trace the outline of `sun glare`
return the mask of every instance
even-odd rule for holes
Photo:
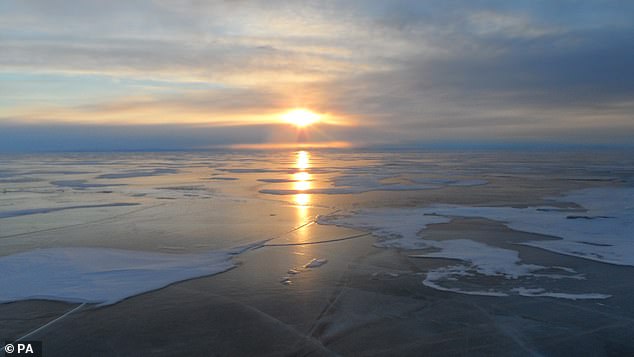
[[[305,127],[315,123],[320,120],[320,115],[309,110],[305,109],[294,109],[281,115],[281,118],[286,122],[294,125],[298,127]]]

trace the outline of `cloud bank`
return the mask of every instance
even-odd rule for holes
[[[305,107],[332,116],[334,122],[319,129],[320,140],[341,140],[360,145],[418,144],[461,141],[626,144],[634,137],[634,49],[632,43],[634,4],[624,1],[581,2],[575,1],[353,1],[292,2],[272,1],[184,1],[76,2],[56,1],[5,1],[0,6],[0,150],[28,149],[31,138],[41,137],[42,149],[86,147],[87,137],[100,148],[186,148],[292,140],[292,134],[280,128],[276,114],[293,107]]]

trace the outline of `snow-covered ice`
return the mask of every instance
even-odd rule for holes
[[[584,278],[568,267],[549,267],[523,263],[517,251],[496,247],[466,239],[444,240],[440,241],[425,239],[424,231],[430,224],[447,223],[455,217],[479,217],[502,222],[511,229],[557,237],[562,239],[533,241],[522,243],[560,253],[603,262],[622,265],[634,265],[634,188],[593,188],[572,192],[564,196],[551,198],[557,202],[575,203],[582,207],[582,216],[577,209],[564,209],[556,207],[532,207],[524,208],[502,207],[476,207],[453,205],[436,205],[428,207],[384,208],[358,210],[351,213],[319,217],[317,223],[367,230],[379,238],[375,245],[388,248],[413,249],[427,249],[431,251],[411,256],[422,258],[442,258],[462,261],[464,263],[429,271],[423,284],[437,289],[468,294],[503,296],[520,293],[525,296],[543,296],[570,299],[596,299],[610,297],[606,294],[592,293],[577,294],[540,290],[522,290],[514,289],[477,291],[448,287],[441,282],[456,281],[464,277],[487,276],[501,277],[507,279],[520,279],[525,277],[560,279],[564,278],[579,279]],[[544,272],[555,269],[563,274],[555,274]]]
[[[448,217],[479,217],[502,222],[511,229],[561,238],[560,240],[544,240],[527,242],[523,244],[540,248],[559,253],[612,264],[634,266],[634,188],[594,188],[575,191],[561,197],[556,197],[552,199],[559,202],[575,203],[585,209],[582,214],[554,207],[533,207],[523,208],[501,207],[473,207],[449,205],[441,205],[420,209],[420,214],[436,214]]]
[[[0,257],[0,287],[0,303],[32,299],[58,300],[70,302],[97,303],[103,305],[113,304],[129,297],[162,288],[173,283],[199,277],[212,275],[226,271],[235,266],[230,258],[246,248],[235,250],[214,251],[198,254],[173,254],[98,248],[60,248],[38,249],[12,255]]]
[[[307,268],[317,268],[327,263],[328,261],[327,259],[323,258],[313,258],[312,260],[307,263],[302,267]]]

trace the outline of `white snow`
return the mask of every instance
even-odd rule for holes
[[[202,254],[175,254],[96,248],[52,248],[34,250],[7,256],[0,257],[0,303],[32,299],[58,300],[71,302],[94,303],[105,305],[113,304],[129,297],[158,289],[177,282],[224,272],[234,267],[231,257],[241,251],[214,251]]]
[[[328,261],[327,259],[323,258],[313,258],[312,260],[307,263],[302,267],[307,268],[317,268],[327,263]]]
[[[491,246],[470,240],[464,239],[439,241],[427,240],[432,247],[441,249],[440,251],[418,255],[411,255],[411,257],[430,258],[438,258],[455,259],[470,263],[469,265],[470,269],[480,274],[490,276],[502,276],[506,278],[515,279],[529,274],[535,271],[545,269],[545,267],[537,265],[525,264],[521,264],[518,252],[511,250]]]
[[[552,292],[548,292],[541,288],[528,288],[520,287],[512,289],[512,290],[522,296],[531,297],[549,297],[566,299],[573,300],[601,299],[606,299],[612,296],[611,295],[595,293],[576,294],[562,293]]]
[[[472,276],[474,275],[468,272],[468,267],[464,266],[452,266],[445,268],[439,268],[428,272],[423,284],[428,287],[438,290],[443,291],[459,293],[468,295],[491,296],[501,297],[508,296],[508,294],[502,292],[489,290],[490,291],[481,291],[465,290],[457,288],[450,288],[440,285],[438,282],[445,280],[457,280],[457,277],[464,276]]]
[[[444,240],[440,241],[425,239],[424,230],[431,224],[446,223],[455,217],[480,217],[502,222],[512,229],[557,237],[562,239],[533,241],[522,243],[560,253],[603,262],[624,265],[634,265],[634,188],[595,188],[576,191],[553,200],[581,205],[584,209],[564,209],[556,207],[532,207],[524,208],[502,207],[475,207],[452,205],[438,205],[420,208],[382,208],[353,211],[349,214],[318,217],[317,223],[367,230],[379,238],[376,245],[380,247],[407,249],[427,249],[431,251],[411,256],[422,258],[440,258],[458,260],[464,263],[429,271],[423,284],[436,289],[469,294],[496,296],[515,294],[527,296],[544,296],[568,299],[602,299],[610,296],[598,293],[574,294],[559,292],[509,289],[476,291],[444,286],[443,282],[455,281],[476,275],[498,277],[510,280],[530,278],[535,279],[585,279],[571,268],[557,266],[549,267],[522,263],[517,251],[496,247],[466,239]],[[553,274],[545,271],[554,269],[564,274]]]
[[[423,240],[417,235],[420,231],[425,229],[429,224],[446,223],[452,219],[446,217],[433,215],[424,215],[416,208],[382,208],[378,209],[370,209],[354,211],[349,215],[341,215],[319,216],[316,223],[371,231],[380,240],[374,245],[387,248],[420,249],[429,248],[429,241]]]
[[[559,253],[612,264],[634,266],[634,188],[592,188],[573,192],[562,197],[553,198],[558,201],[575,203],[585,208],[585,212],[573,212],[553,207],[535,207],[523,208],[501,207],[473,207],[444,205],[420,209],[422,213],[444,215],[442,216],[480,217],[502,222],[511,229],[561,238],[561,240],[530,241],[523,244],[540,248]]]

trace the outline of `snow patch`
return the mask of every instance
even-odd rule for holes
[[[190,279],[217,274],[235,267],[231,257],[251,248],[247,246],[230,250],[209,252],[201,254],[174,254],[98,248],[61,248],[41,249],[0,257],[0,287],[0,303],[32,299],[58,300],[70,302],[97,303],[103,305],[113,304],[129,297],[159,289],[174,283]]]
[[[596,293],[575,294],[563,293],[552,292],[548,292],[541,288],[530,288],[518,287],[520,288],[511,289],[519,295],[527,297],[549,297],[566,299],[573,300],[601,299],[606,299],[611,297],[611,295]]]
[[[328,260],[324,258],[316,259],[318,258],[314,258],[302,267],[307,268],[316,268],[320,267],[328,262]]]
[[[353,211],[349,214],[318,217],[317,223],[371,231],[378,239],[376,246],[390,248],[430,250],[411,256],[419,258],[438,258],[458,260],[465,263],[432,270],[428,272],[424,285],[440,290],[469,294],[492,296],[503,296],[522,294],[526,296],[544,296],[567,299],[602,299],[610,296],[596,293],[574,294],[541,290],[519,290],[507,287],[496,290],[468,290],[454,286],[462,281],[469,280],[471,285],[482,277],[494,277],[518,281],[546,279],[586,279],[571,268],[556,266],[550,267],[522,263],[516,250],[505,249],[465,239],[445,240],[439,241],[424,239],[424,231],[430,224],[447,223],[455,217],[480,217],[502,222],[511,229],[558,237],[562,240],[529,241],[521,244],[537,247],[555,252],[608,263],[634,266],[634,188],[594,188],[576,191],[562,197],[552,198],[559,202],[576,203],[584,208],[584,219],[570,219],[571,210],[554,207],[533,207],[523,208],[501,207],[475,207],[452,205],[438,205],[420,208],[382,208]]]

